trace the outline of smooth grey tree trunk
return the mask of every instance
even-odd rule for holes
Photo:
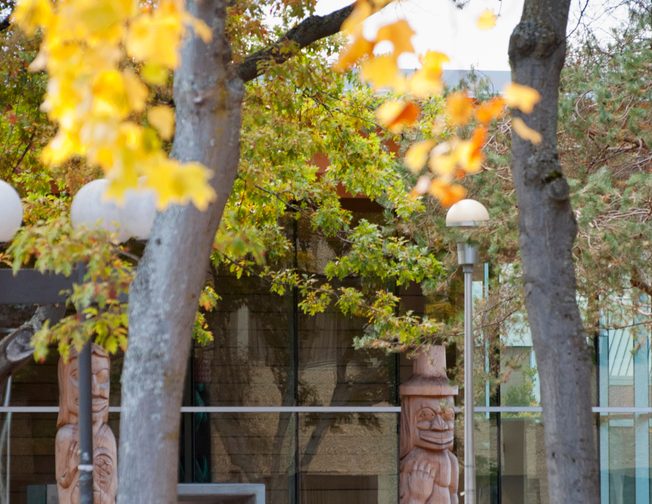
[[[174,92],[177,124],[172,156],[182,161],[200,161],[214,172],[211,183],[217,194],[217,200],[203,213],[191,206],[172,207],[157,217],[154,228],[130,291],[129,340],[122,379],[122,410],[120,427],[119,478],[118,502],[124,504],[177,503],[177,493],[180,408],[194,320],[198,304],[198,298],[206,277],[211,246],[237,171],[241,120],[242,83],[230,61],[230,51],[224,33],[227,0],[199,0],[189,2],[189,10],[212,28],[213,40],[207,45],[194,36],[189,36],[183,45],[180,66],[175,74]]]
[[[563,175],[557,152],[557,114],[560,73],[564,63],[569,0],[525,0],[523,14],[510,39],[509,53],[513,81],[533,87],[541,93],[542,99],[531,115],[515,114],[543,135],[542,144],[534,145],[513,134],[512,153],[512,169],[519,209],[520,243],[523,264],[526,304],[540,378],[550,501],[554,504],[598,504],[598,472],[593,419],[591,409],[591,382],[592,350],[587,341],[576,299],[576,282],[572,254],[577,227],[569,196],[569,187]]]

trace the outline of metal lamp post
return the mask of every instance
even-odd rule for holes
[[[464,277],[464,387],[465,393],[464,412],[464,504],[476,504],[475,468],[474,435],[473,366],[473,349],[474,345],[472,313],[472,277],[474,266],[477,261],[477,247],[467,239],[457,244],[458,264],[462,266]],[[446,222],[447,227],[458,227],[472,229],[489,220],[488,210],[480,203],[471,199],[464,199],[452,206],[447,213]]]
[[[75,196],[71,206],[71,221],[74,228],[101,229],[116,233],[116,241],[122,242],[132,237],[138,239],[148,239],[156,213],[154,193],[150,190],[130,190],[126,192],[124,202],[120,207],[104,198],[108,183],[107,179],[97,179],[83,186]],[[92,407],[92,375],[91,340],[83,346],[78,358],[79,386],[79,446],[80,458],[78,467],[79,477],[80,504],[93,504],[93,430]],[[0,180],[0,243],[11,241],[21,225],[23,214],[22,202],[14,189],[4,181]]]
[[[105,193],[109,182],[105,179],[98,179],[90,182],[81,188],[73,199],[71,207],[71,221],[74,228],[101,229],[115,233],[119,242],[125,241],[131,237],[142,239],[148,238],[156,214],[154,193],[150,191],[126,191],[124,205],[120,206],[105,200]],[[92,377],[91,340],[82,347],[78,358],[79,384],[79,407],[80,461],[78,468],[79,472],[80,504],[93,504],[93,460]]]

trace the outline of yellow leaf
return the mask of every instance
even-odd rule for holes
[[[136,0],[76,0],[72,2],[66,2],[60,13],[65,17],[66,30],[78,38],[87,40],[113,44],[118,42],[122,39],[124,32],[124,22],[137,11],[137,4]]]
[[[364,56],[372,54],[374,43],[367,40],[360,34],[359,36],[355,37],[351,44],[342,51],[339,59],[334,66],[334,70],[341,72],[346,70],[354,64],[361,58]]]
[[[149,93],[148,89],[141,81],[135,73],[129,70],[125,70],[123,74],[125,89],[131,109],[137,112],[144,110]]]
[[[414,96],[421,98],[427,98],[433,95],[441,93],[443,86],[442,78],[443,70],[442,65],[450,60],[445,54],[434,51],[428,51],[422,59],[422,67],[412,75],[408,83],[410,91]]]
[[[408,89],[416,98],[427,98],[434,95],[440,94],[443,90],[443,81],[439,78],[431,79],[426,72],[419,70],[410,77],[408,84]]]
[[[409,53],[414,52],[414,48],[411,42],[411,39],[415,33],[414,31],[406,20],[400,20],[383,26],[378,30],[377,37],[377,41],[389,41],[393,44],[395,57],[402,53],[407,52]]]
[[[439,153],[436,148],[432,153],[428,164],[431,171],[440,176],[453,177],[457,169],[457,159],[455,153]]]
[[[191,26],[197,35],[201,38],[204,43],[208,44],[212,39],[212,32],[209,26],[202,20],[190,15],[189,14],[186,18],[187,21]]]
[[[538,144],[542,141],[542,137],[540,133],[526,125],[526,123],[520,118],[516,117],[512,119],[512,127],[515,133],[522,138],[529,141],[534,144]]]
[[[40,27],[46,26],[51,22],[53,14],[51,0],[20,0],[16,5],[12,17],[12,22],[18,25],[27,35],[31,35]]]
[[[458,91],[447,96],[446,101],[446,113],[450,123],[457,126],[463,126],[469,122],[473,113],[473,103],[471,98],[463,91]]]
[[[141,71],[141,75],[144,80],[148,83],[154,85],[161,86],[167,83],[169,73],[167,68],[161,65],[150,63],[146,63],[143,67]]]
[[[373,11],[371,5],[365,0],[358,0],[353,11],[349,16],[342,24],[341,28],[342,32],[352,35],[356,35],[362,33],[362,25],[365,19],[371,15]]]
[[[173,110],[167,106],[162,105],[153,107],[148,111],[148,120],[151,125],[154,126],[164,140],[168,140],[172,137],[174,130],[175,115]]]
[[[479,29],[484,30],[488,30],[493,28],[496,24],[497,17],[495,13],[489,9],[485,9],[476,20],[476,25]]]
[[[210,171],[199,163],[187,163],[183,165],[176,161],[159,156],[155,161],[146,167],[146,177],[145,186],[153,189],[157,195],[157,208],[162,209],[172,203],[182,205],[191,202],[201,211],[205,210],[210,202],[215,199],[215,193],[208,182],[212,175]]]
[[[407,126],[414,124],[418,117],[420,112],[419,106],[412,102],[396,101],[388,101],[379,107],[376,112],[379,123],[394,133],[399,133]]]
[[[111,174],[108,178],[109,183],[104,194],[104,199],[114,201],[120,205],[124,203],[126,191],[134,188],[138,186],[138,175],[133,166],[118,170],[112,170]]]
[[[499,97],[494,97],[476,106],[475,116],[478,121],[483,124],[487,124],[503,115],[505,111],[505,102],[503,98]]]
[[[442,68],[444,63],[446,63],[450,61],[449,57],[445,54],[440,52],[434,51],[429,51],[424,55],[422,65],[423,69],[431,73],[441,76],[443,70]]]
[[[364,62],[361,68],[361,75],[362,79],[370,84],[374,89],[389,88],[400,89],[404,83],[404,79],[399,70],[395,59],[388,55],[384,55],[374,57]]]
[[[184,30],[181,16],[173,2],[162,2],[156,10],[151,14],[144,13],[136,17],[130,25],[126,40],[126,47],[130,56],[137,60],[164,66],[171,69],[175,68],[178,63],[178,45]]]
[[[512,82],[506,86],[503,92],[503,97],[507,106],[518,109],[527,114],[531,113],[533,110],[535,105],[540,101],[541,97],[538,91],[528,86],[522,85]]]
[[[418,173],[423,167],[427,161],[430,150],[434,147],[435,143],[433,140],[425,140],[413,144],[409,147],[405,155],[404,161],[409,170],[414,173]]]
[[[481,169],[484,156],[482,149],[485,143],[487,131],[485,127],[477,127],[470,140],[460,142],[456,147],[455,155],[460,169],[468,173],[476,173]]]
[[[93,98],[93,114],[102,117],[111,117],[124,118],[129,114],[130,108],[123,76],[121,72],[115,69],[100,72],[93,81],[91,90]]]
[[[41,158],[44,163],[49,166],[56,166],[66,161],[78,153],[81,149],[79,138],[67,131],[60,129],[55,136],[51,139],[49,143],[43,150],[41,154]]]
[[[437,198],[444,207],[448,207],[464,198],[467,191],[462,185],[452,183],[448,180],[439,178],[440,179],[433,179],[430,186],[429,191],[431,195]]]

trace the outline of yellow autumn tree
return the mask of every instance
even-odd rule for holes
[[[90,165],[100,167],[110,182],[107,194],[119,200],[128,188],[143,187],[155,189],[159,209],[171,203],[192,203],[202,211],[215,196],[207,181],[211,173],[202,165],[194,162],[182,163],[169,158],[163,149],[163,143],[174,135],[174,112],[168,105],[155,103],[156,88],[167,83],[169,75],[179,64],[179,44],[190,26],[207,42],[212,35],[206,24],[187,13],[182,0],[162,0],[155,5],[134,0],[23,0],[17,3],[12,20],[28,34],[40,31],[42,35],[40,51],[30,68],[35,71],[44,70],[48,75],[48,86],[42,108],[59,129],[42,153],[42,161],[49,166],[59,165],[73,158],[80,158]]]

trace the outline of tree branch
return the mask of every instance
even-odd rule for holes
[[[243,82],[247,82],[256,78],[264,73],[264,64],[273,62],[279,64],[289,59],[294,54],[286,50],[288,42],[296,45],[298,49],[302,49],[319,40],[339,32],[344,21],[353,11],[354,3],[324,16],[313,15],[303,20],[272,45],[246,57],[243,63],[238,67],[238,73]]]
[[[0,383],[3,383],[7,377],[18,369],[33,355],[34,350],[30,343],[32,337],[42,326],[46,319],[56,323],[64,314],[65,310],[65,305],[45,305],[37,308],[32,318],[13,331],[0,341]]]

